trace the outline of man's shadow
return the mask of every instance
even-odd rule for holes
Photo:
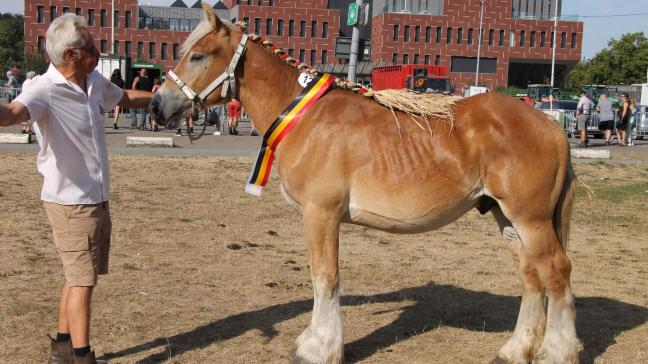
[[[436,285],[429,283],[419,287],[406,288],[398,291],[368,296],[343,296],[341,303],[345,306],[355,306],[376,303],[401,302],[406,301],[414,303],[398,310],[402,312],[397,319],[360,339],[345,345],[346,362],[353,363],[370,357],[377,352],[394,344],[396,338],[401,341],[441,326],[457,327],[474,331],[497,332],[513,331],[521,298],[468,290],[450,285]],[[239,336],[250,330],[260,330],[269,341],[277,335],[276,324],[290,319],[312,310],[312,300],[302,300],[276,305],[227,317],[170,337],[162,337],[116,352],[104,354],[103,359],[113,359],[157,348],[160,352],[147,357],[137,363],[158,363],[169,359],[169,352],[178,355],[189,351],[201,349],[215,343]],[[582,297],[576,299],[577,311],[577,330],[584,347],[580,357],[582,363],[591,363],[611,345],[615,343],[615,336],[648,322],[648,308],[602,297]]]

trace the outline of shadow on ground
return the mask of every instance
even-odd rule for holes
[[[435,285],[430,283],[423,286],[370,296],[344,296],[341,303],[345,306],[355,306],[365,304],[408,301],[414,303],[401,309],[401,315],[391,323],[372,332],[363,338],[345,345],[346,361],[352,363],[371,357],[375,353],[392,345],[397,339],[401,341],[443,325],[466,329],[473,331],[500,332],[513,331],[521,298],[468,290],[449,285]],[[177,355],[236,337],[250,330],[260,330],[269,340],[278,335],[274,325],[310,311],[312,307],[312,300],[302,300],[277,305],[224,318],[168,338],[160,338],[116,352],[104,355],[103,359],[113,359],[158,348],[160,352],[149,356],[137,363],[158,363],[169,359],[168,352]],[[584,346],[580,363],[591,363],[611,345],[615,343],[615,336],[648,322],[648,308],[602,297],[577,297],[577,329]]]

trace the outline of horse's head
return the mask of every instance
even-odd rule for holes
[[[219,20],[214,11],[209,5],[203,3],[204,13],[204,18],[186,40],[182,48],[183,57],[172,73],[167,74],[166,80],[151,101],[150,108],[151,114],[157,123],[168,128],[176,128],[183,116],[187,116],[196,104],[202,107],[222,102],[225,98],[221,95],[224,84],[223,82],[199,103],[197,98],[191,99],[192,92],[199,95],[228,68],[237,48],[240,37],[238,33]],[[181,90],[182,83],[188,86]],[[228,91],[235,92],[235,88]]]

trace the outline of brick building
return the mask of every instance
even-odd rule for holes
[[[448,66],[457,93],[465,86],[474,85],[480,21],[480,0],[378,0],[373,2],[372,37],[372,60],[379,63],[398,64],[434,64]],[[523,87],[530,83],[549,83],[553,38],[553,15],[555,9],[550,0],[487,0],[484,10],[479,83],[492,89],[501,86],[513,85]],[[570,68],[581,60],[583,23],[574,21],[558,21],[556,60],[556,84],[561,86]],[[560,0],[557,14],[561,15]]]

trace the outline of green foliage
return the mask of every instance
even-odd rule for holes
[[[631,84],[642,83],[646,81],[646,72],[648,68],[648,40],[643,32],[625,34],[619,39],[611,39],[608,44],[608,47],[602,50],[598,53],[590,60],[580,62],[569,74],[567,80],[567,88],[571,90],[578,90],[582,85],[589,84]]]
[[[0,14],[0,68],[4,76],[4,71],[13,66],[20,67],[24,67],[24,49],[23,18],[21,15],[5,14]]]

